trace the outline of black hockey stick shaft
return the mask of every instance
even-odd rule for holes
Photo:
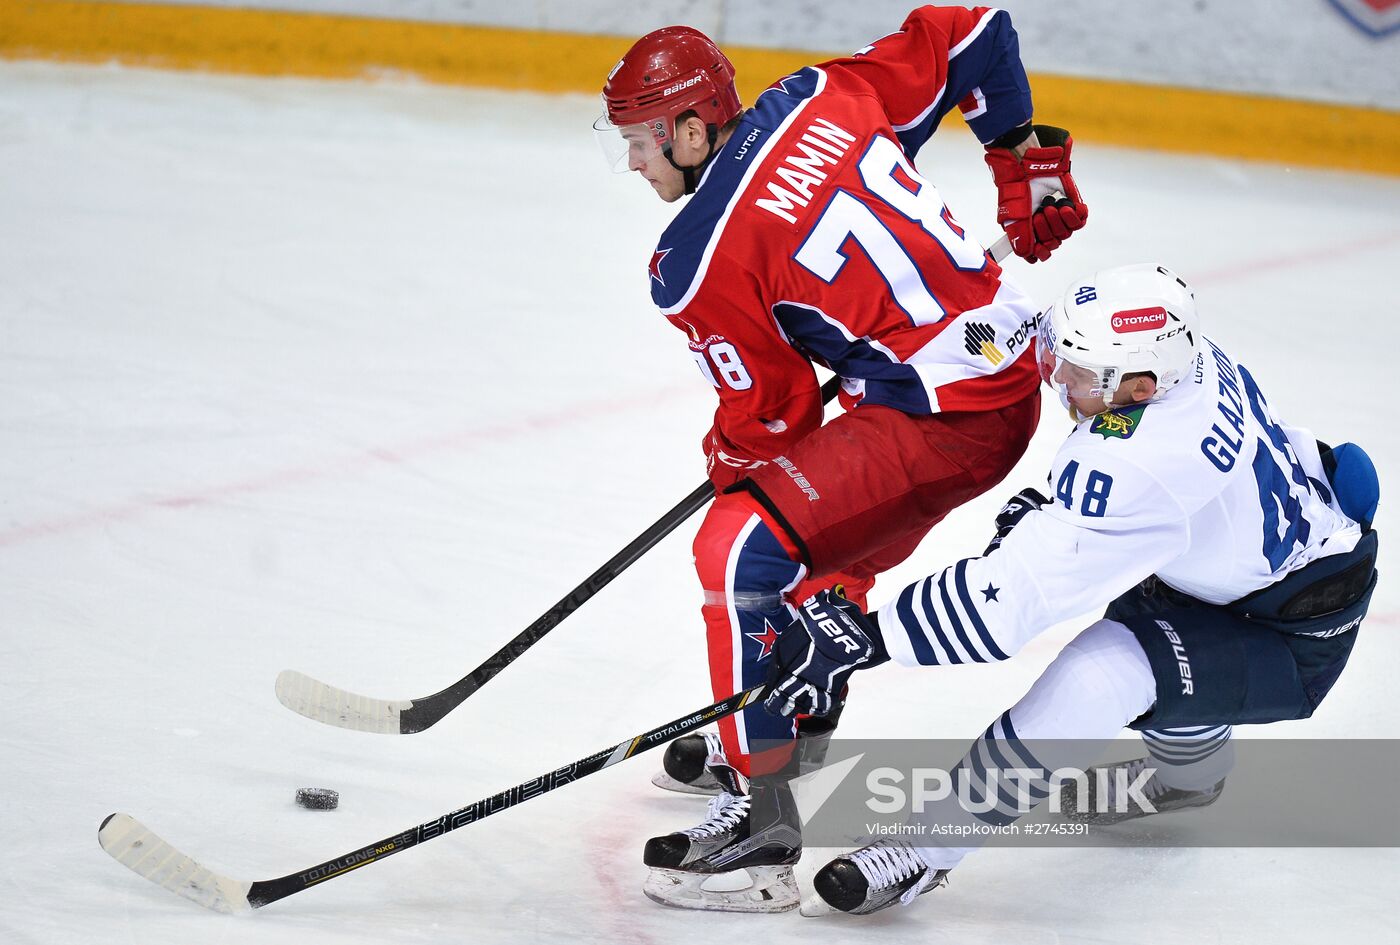
[[[708,503],[714,494],[713,484],[707,481],[694,490],[630,543],[472,671],[446,688],[430,696],[413,700],[413,705],[399,712],[400,734],[418,733],[432,726],[461,704],[544,637],[555,627],[610,583],[683,522]]]
[[[554,770],[407,830],[318,865],[276,879],[252,882],[247,895],[249,905],[258,908],[338,877],[456,829],[473,823],[554,790],[674,739],[704,725],[737,712],[756,699],[766,687],[760,686],[733,695],[716,703]]]
[[[464,677],[435,694],[415,700],[399,714],[400,734],[411,734],[423,731],[442,719],[544,637],[555,627],[610,583],[694,513],[705,506],[714,495],[714,485],[706,480],[641,534],[517,635]],[[834,399],[839,389],[840,377],[831,377],[821,388],[824,405]]]

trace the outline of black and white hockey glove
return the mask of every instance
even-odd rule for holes
[[[1003,540],[1028,513],[1050,503],[1048,499],[1032,487],[1022,490],[1010,498],[995,518],[996,534],[985,550],[983,556],[988,555],[999,548]]]
[[[767,711],[775,715],[789,717],[800,714],[826,716],[833,711],[851,673],[858,668],[867,668],[889,660],[876,624],[855,605],[845,598],[839,587],[833,591],[821,591],[798,607],[799,617],[779,634],[769,678],[769,688],[764,704]]]

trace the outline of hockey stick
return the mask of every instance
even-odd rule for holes
[[[442,816],[320,864],[270,880],[244,882],[212,872],[167,843],[130,815],[111,813],[99,826],[98,842],[109,855],[139,875],[176,894],[217,912],[232,913],[249,911],[315,886],[554,790],[662,744],[713,721],[735,713],[756,699],[765,687],[759,686],[739,693],[666,724]]]
[[[431,727],[487,683],[709,501],[715,492],[708,479],[569,593],[470,673],[436,694],[411,700],[387,700],[359,695],[325,683],[293,670],[281,671],[274,686],[278,700],[290,710],[319,722],[348,729],[383,734],[413,734]],[[840,377],[832,377],[822,387],[823,404],[831,402],[839,389]]]
[[[276,679],[275,690],[278,700],[290,710],[324,724],[379,734],[414,734],[425,730],[442,719],[515,660],[711,499],[715,490],[707,480],[605,564],[470,673],[436,694],[409,700],[387,700],[356,694],[320,681],[295,670],[283,670]],[[1011,252],[1010,239],[1003,234],[986,252],[999,263]],[[832,377],[822,387],[823,403],[830,403],[839,389],[840,377]]]

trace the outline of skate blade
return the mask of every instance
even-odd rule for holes
[[[713,796],[719,794],[720,790],[718,783],[709,786],[698,786],[685,783],[673,778],[663,771],[655,774],[651,780],[654,785],[666,791],[683,794],[703,796]]]
[[[839,911],[831,906],[815,891],[801,899],[800,914],[805,917],[818,917],[833,914]]]
[[[666,906],[692,910],[749,913],[778,913],[790,911],[800,905],[800,897],[791,866],[753,867],[721,874],[707,874],[652,867],[642,890],[649,899]],[[723,877],[727,879],[737,877],[741,874],[748,874],[749,886],[735,890],[704,889],[707,882]]]

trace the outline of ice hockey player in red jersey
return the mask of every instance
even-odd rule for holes
[[[1071,138],[1063,129],[1033,124],[1029,89],[1009,16],[1000,10],[926,7],[913,11],[899,29],[853,54],[782,77],[742,111],[730,62],[708,37],[689,27],[670,27],[642,36],[608,75],[603,93],[607,112],[595,127],[617,170],[637,171],[668,203],[693,193],[661,236],[647,269],[654,302],[687,339],[691,355],[720,398],[702,446],[718,495],[695,539],[713,690],[720,697],[764,682],[776,634],[792,620],[788,603],[840,582],[857,601],[878,573],[902,561],[945,514],[999,482],[1020,458],[1036,426],[1039,409],[1033,306],[951,214],[913,160],[945,115],[956,107],[981,141],[998,191],[998,218],[1019,257],[1044,261],[1088,216],[1070,171]],[[801,723],[770,715],[757,705],[722,723],[709,770],[721,789],[704,824],[647,842],[647,894],[659,902],[689,908],[772,913],[799,905],[791,867],[801,853],[800,828],[786,783],[798,755],[789,749],[752,756],[754,743],[795,745]],[[815,363],[842,377],[842,413],[825,426]],[[743,869],[750,887],[733,893],[707,890],[709,876]]]

